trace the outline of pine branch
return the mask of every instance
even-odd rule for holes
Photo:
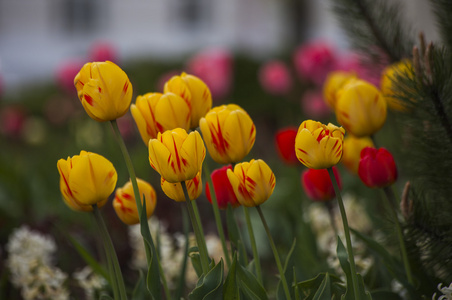
[[[413,44],[411,32],[406,27],[400,13],[402,10],[400,5],[379,0],[340,0],[336,1],[332,1],[334,11],[344,29],[348,35],[353,46],[362,52],[371,55],[376,61],[389,60],[391,62],[396,62],[410,56]]]
[[[436,16],[437,26],[441,35],[442,41],[447,47],[452,48],[452,34],[451,36],[452,28],[452,2],[449,0],[430,0],[434,12]]]

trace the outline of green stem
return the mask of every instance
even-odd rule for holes
[[[412,276],[411,269],[408,258],[406,247],[403,236],[403,234],[396,210],[395,205],[396,204],[395,197],[393,190],[389,187],[384,187],[383,190],[386,196],[387,201],[390,207],[392,217],[395,223],[397,233],[400,246],[401,255],[404,265],[405,270],[409,283],[414,286],[414,280]]]
[[[124,282],[118,259],[110,236],[107,228],[98,208],[96,204],[92,205],[94,215],[99,227],[100,233],[102,237],[107,258],[110,262],[112,266],[110,270],[112,279],[113,286],[117,284],[116,289],[113,287],[116,292],[115,299],[123,299],[127,300],[127,296]]]
[[[201,229],[200,229],[197,221],[192,203],[193,201],[190,200],[188,192],[185,182],[186,181],[182,181],[181,184],[185,197],[190,218],[192,223],[193,231],[194,231],[198,246],[203,274],[207,273],[209,269],[209,260],[206,245],[202,236]]]
[[[254,263],[256,272],[256,275],[258,280],[262,285],[263,281],[261,267],[255,237],[252,225],[248,207],[243,206],[248,232],[249,232],[250,242],[252,249],[254,259]]]
[[[256,206],[256,208],[258,212],[266,232],[274,255],[279,272],[283,287],[286,297],[287,300],[291,299],[291,297],[289,289],[282,264],[279,255],[277,251],[276,246],[271,235],[270,230],[262,212],[260,206]]]
[[[333,230],[336,237],[338,236],[338,232],[335,220],[334,210],[333,203],[329,201],[325,203],[325,205],[327,209],[329,216],[331,225]]]
[[[143,208],[140,194],[136,178],[136,174],[133,166],[132,161],[124,141],[118,127],[116,120],[111,120],[111,125],[116,139],[123,155],[128,171],[132,185],[136,202],[138,214],[140,220],[140,224],[145,223],[145,226],[141,226],[141,233],[144,239],[148,241],[151,247],[151,250],[146,247],[146,255],[148,266],[151,262],[151,253],[154,253],[157,260],[159,271],[160,279],[164,289],[165,293],[167,299],[170,299],[170,295],[166,280],[161,265],[149,227],[147,220],[142,220],[142,212]],[[149,249],[151,252],[150,254]]]
[[[330,178],[332,182],[333,186],[339,206],[343,224],[344,229],[344,233],[346,240],[347,250],[352,276],[352,282],[355,298],[359,300],[359,296],[358,283],[357,274],[353,251],[352,247],[349,227],[345,209],[342,199],[340,191],[333,171],[331,167],[327,168]]]
[[[222,222],[215,191],[214,189],[210,171],[206,165],[205,163],[204,165],[204,173],[207,179],[208,184],[209,186],[212,203],[213,211],[218,233],[221,241],[222,246],[225,259],[228,267],[230,267],[231,263],[231,261],[227,247]]]
[[[200,235],[202,239],[203,244],[206,244],[204,231],[203,228],[199,212],[198,206],[196,201],[192,201],[190,202],[193,208],[194,213],[196,222],[197,222],[199,230],[200,230]]]

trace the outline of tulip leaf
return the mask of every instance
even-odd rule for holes
[[[371,294],[365,291],[364,282],[362,277],[360,274],[356,274],[358,281],[358,291],[359,295],[354,295],[354,290],[352,284],[352,279],[353,273],[352,275],[350,264],[348,260],[348,255],[345,247],[342,242],[338,236],[337,241],[337,255],[341,266],[346,276],[347,281],[346,290],[345,294],[340,298],[343,300],[353,300],[359,297],[361,300],[368,299],[372,299]]]
[[[146,290],[145,282],[145,278],[143,273],[140,269],[139,273],[139,277],[133,291],[132,298],[132,300],[146,300],[149,296],[149,295]]]
[[[327,273],[320,273],[315,277],[311,279],[297,283],[295,289],[295,294],[302,292],[303,296],[304,296],[303,300],[312,300],[316,294],[319,290],[321,286],[325,281],[326,276],[328,275],[328,279],[330,287],[331,295],[335,297],[335,299],[340,299],[341,295],[345,293],[345,288],[342,284],[341,279],[335,275]],[[297,296],[295,298],[299,300],[300,296]]]
[[[381,290],[377,290],[379,291],[375,291],[371,292],[372,298],[374,300],[402,300],[402,298],[398,294],[391,291]]]
[[[202,269],[201,260],[198,248],[197,246],[193,246],[195,247],[190,247],[190,249],[188,251],[188,255],[189,255],[193,266],[198,277],[200,277],[203,273]]]
[[[72,244],[75,248],[76,250],[86,263],[90,266],[92,270],[103,277],[111,284],[110,279],[110,277],[108,273],[101,264],[99,264],[95,258],[74,238],[68,234],[66,234],[67,237]]]
[[[147,257],[148,261],[148,271],[146,281],[146,286],[151,295],[152,299],[158,299],[161,297],[160,284],[160,278],[158,257],[153,243],[151,234],[149,228],[148,221],[146,213],[146,201],[143,201],[143,206],[140,219],[140,226],[141,232],[144,242]]]
[[[114,300],[112,297],[106,294],[102,294],[99,298],[99,300]]]
[[[402,265],[400,261],[399,261],[393,256],[381,245],[369,237],[355,230],[351,229],[354,235],[363,241],[367,246],[367,247],[381,258],[383,263],[386,267],[390,274],[406,288],[410,293],[415,294],[415,290],[408,282]]]
[[[234,216],[234,212],[232,206],[228,204],[226,215],[227,227],[228,231],[229,239],[233,248],[233,250],[235,250],[239,252],[239,261],[241,265],[246,265],[248,264],[247,260],[247,256],[246,252],[240,232],[238,228],[236,220]]]
[[[331,285],[330,278],[328,273],[326,273],[322,282],[319,288],[316,292],[313,298],[313,300],[329,300],[332,298],[331,291]]]
[[[296,245],[296,238],[294,238],[292,245],[288,253],[283,267],[283,271],[285,275],[287,282],[293,282],[292,273],[293,272],[287,272],[288,266],[291,260],[293,252],[294,252]],[[282,285],[281,279],[278,283],[277,288],[277,298],[280,299],[284,299],[285,296],[282,287],[281,289]]]
[[[236,272],[237,266],[237,252],[234,252],[234,256],[226,278],[223,287],[223,298],[226,299],[236,300],[240,299],[239,289],[237,283],[237,276]]]
[[[174,295],[174,299],[181,299],[184,291],[185,285],[186,272],[188,260],[189,252],[189,222],[186,210],[182,210],[183,220],[183,226],[185,241],[184,252],[182,253],[185,253],[182,264],[181,265],[180,274],[178,280],[177,288]]]
[[[237,281],[238,285],[240,289],[245,295],[251,299],[262,300],[268,299],[267,293],[264,288],[259,282],[253,273],[249,271],[244,267],[242,265],[238,265],[236,269]]]
[[[224,272],[223,260],[219,260],[221,261],[216,265],[208,272],[200,277],[197,284],[195,288],[188,296],[189,300],[214,300],[223,298],[223,291],[222,286],[223,282]]]

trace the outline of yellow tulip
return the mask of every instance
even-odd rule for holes
[[[210,155],[214,161],[221,164],[236,163],[240,161],[249,153],[253,146],[255,141],[256,133],[255,125],[249,115],[240,107],[234,104],[230,104],[212,108],[205,117],[200,119],[199,125],[205,142]]]
[[[227,175],[239,203],[244,206],[249,207],[255,207],[265,202],[272,194],[274,190],[276,182],[274,174],[268,165],[261,159],[255,160],[254,159],[249,162],[240,163],[235,165],[234,170],[227,170]]]
[[[94,62],[85,64],[76,76],[74,80],[74,84],[77,90],[78,96],[87,114],[93,119],[100,122],[114,120],[124,115],[129,108],[132,97],[132,85],[125,72],[114,63],[108,61],[104,62]]]
[[[149,159],[151,167],[157,171],[165,180],[171,183],[175,183],[193,179],[202,168],[202,164],[206,154],[206,150],[200,134],[195,130],[189,134],[183,129],[177,128],[163,132],[158,134],[157,138],[149,140]]]
[[[338,123],[342,125],[346,130],[348,132],[357,137],[370,136],[377,132],[385,123],[387,112],[387,105],[385,99],[377,88],[373,85],[363,80],[350,80],[338,93],[338,99],[336,105],[336,116]]]
[[[202,80],[195,76],[187,74],[183,72],[180,76],[173,76],[170,80],[165,83],[164,92],[172,92],[182,97],[186,102],[190,104],[191,110],[191,123],[190,128],[194,128],[198,127],[200,118],[204,117],[211,108],[212,106],[212,98],[210,90],[206,84]]]
[[[167,130],[171,130],[175,128],[181,128],[188,130],[190,126],[190,107],[181,97],[173,93],[167,93],[163,94],[159,93],[149,93],[137,97],[136,104],[132,104],[130,109],[143,141],[147,145],[150,139],[156,138],[158,133],[162,133]]]
[[[400,100],[394,97],[394,91],[396,83],[397,77],[398,76],[408,75],[410,78],[414,78],[414,73],[412,65],[409,60],[403,60],[403,61],[393,64],[385,68],[381,80],[381,91],[385,98],[390,109],[400,111],[404,111],[407,109],[406,105]]]
[[[174,200],[178,202],[184,202],[186,201],[182,186],[180,182],[176,183],[171,183],[167,181],[162,177],[161,180],[161,186],[163,191],[169,198]],[[190,200],[195,200],[201,195],[202,191],[202,185],[201,172],[198,172],[195,178],[185,181],[188,193]]]
[[[105,204],[115,188],[117,180],[117,173],[112,163],[102,156],[91,152],[81,151],[80,155],[76,155],[72,157],[68,157],[67,160],[61,159],[57,162],[57,166],[60,176],[60,188],[64,201],[71,209],[79,211],[92,211],[92,205],[96,204],[100,207]]]
[[[336,106],[337,98],[337,92],[351,79],[355,79],[357,78],[355,73],[340,71],[335,71],[328,74],[327,78],[323,86],[323,93],[324,99],[329,106],[334,110]]]
[[[325,169],[334,166],[340,161],[342,156],[343,142],[345,131],[342,127],[338,127],[332,124],[325,125],[319,122],[311,120],[305,120],[299,127],[295,142],[295,149],[296,155],[300,162],[304,164],[306,167],[314,169]]]
[[[116,190],[115,197],[113,201],[113,206],[116,213],[123,223],[129,225],[138,224],[140,221],[135,198],[133,188],[131,181],[128,181],[123,187]],[[141,200],[142,205],[143,203],[143,194],[146,202],[146,214],[148,219],[152,215],[155,209],[156,203],[156,193],[153,187],[147,182],[141,179],[137,178],[137,183]]]
[[[343,152],[342,161],[341,161],[348,170],[356,175],[358,172],[358,168],[360,160],[360,155],[362,150],[366,147],[375,147],[370,137],[357,138],[352,135],[347,135],[344,140],[343,145]]]

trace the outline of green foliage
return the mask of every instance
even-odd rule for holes
[[[342,27],[346,32],[353,47],[365,54],[372,56],[376,62],[382,62],[387,61],[396,62],[410,55],[413,44],[412,35],[402,16],[403,9],[400,4],[393,1],[375,0],[340,0],[338,1],[332,1],[335,13],[341,23]]]
[[[436,15],[436,24],[438,28],[441,35],[442,41],[448,48],[452,48],[452,38],[450,33],[452,32],[452,20],[450,17],[452,13],[452,2],[447,0],[429,0],[432,4],[432,8]]]
[[[189,300],[211,300],[222,299],[223,295],[222,289],[224,272],[223,259],[218,264],[213,267],[207,274],[203,274],[199,279],[197,284],[194,290],[188,296]]]

